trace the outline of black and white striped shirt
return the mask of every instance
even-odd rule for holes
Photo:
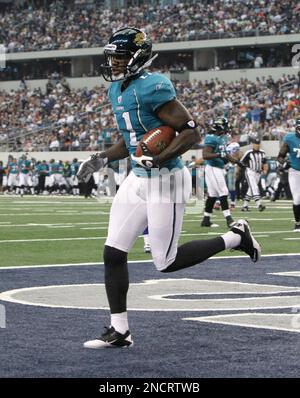
[[[266,156],[264,150],[260,150],[256,151],[252,149],[247,151],[246,151],[240,161],[252,170],[260,173],[262,170],[263,166],[267,161]]]

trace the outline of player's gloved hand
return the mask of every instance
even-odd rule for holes
[[[132,154],[131,153],[131,158],[141,166],[147,169],[158,167],[158,158],[157,156],[153,156],[148,150],[145,144],[141,142],[140,144],[142,151],[142,156],[140,156],[138,157]]]
[[[88,182],[94,172],[96,172],[107,165],[108,161],[107,157],[103,157],[103,154],[99,153],[97,153],[92,155],[86,160],[82,163],[81,164],[77,173],[77,177],[80,183],[81,182]]]

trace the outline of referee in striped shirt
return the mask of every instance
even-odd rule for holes
[[[259,187],[258,185],[262,174],[263,175],[267,175],[268,168],[266,156],[264,151],[260,149],[260,141],[257,137],[252,140],[252,149],[246,151],[242,158],[240,159],[240,163],[246,168],[245,173],[245,177],[247,181],[248,185],[248,189],[244,198],[244,203],[241,211],[249,211],[249,203],[252,198],[255,201],[258,211],[263,211],[266,207],[261,204]],[[238,166],[237,174],[241,174],[241,168],[242,167]]]

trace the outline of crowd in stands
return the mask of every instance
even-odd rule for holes
[[[27,151],[36,151],[103,150],[114,143],[119,139],[119,135],[107,96],[107,91],[105,87],[96,87],[91,90],[87,89],[70,89],[66,79],[56,74],[49,81],[45,92],[39,89],[30,90],[25,81],[21,81],[19,90],[7,92],[0,90],[0,148],[4,150]],[[300,113],[300,74],[298,75],[283,75],[277,82],[271,77],[256,79],[255,83],[244,79],[229,83],[222,82],[217,79],[208,81],[182,81],[174,82],[178,97],[190,111],[199,124],[203,135],[207,132],[213,119],[222,115],[228,117],[235,133],[241,135],[241,141],[245,141],[254,133],[262,138],[271,140],[280,139],[292,128],[295,118]]]
[[[102,2],[95,0],[93,5],[85,9],[83,5],[72,10],[62,0],[54,3],[49,2],[49,6],[32,7],[32,5],[21,8],[12,7],[0,12],[0,43],[4,44],[8,52],[16,52],[95,47],[102,47],[112,32],[126,25],[144,29],[154,42],[163,42],[182,41],[258,35],[274,35],[296,33],[300,32],[300,3],[296,0],[225,0],[211,0],[192,2],[187,1],[173,5],[152,5],[146,2],[139,6],[121,8],[112,10],[103,8]]]

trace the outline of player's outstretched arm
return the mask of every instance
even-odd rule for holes
[[[200,132],[191,115],[181,102],[175,99],[161,106],[156,113],[158,117],[162,120],[164,124],[174,128],[174,129],[180,133],[163,152],[156,157],[156,159],[159,164],[182,154],[192,147],[196,143],[200,142]]]
[[[102,168],[106,166],[108,162],[125,158],[129,156],[129,153],[123,138],[121,138],[117,143],[112,146],[107,150],[99,153],[97,153],[91,156],[80,165],[77,175],[79,182],[88,182],[91,177],[93,173],[98,171]]]

